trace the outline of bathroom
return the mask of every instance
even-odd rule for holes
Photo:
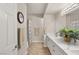
[[[4,3],[0,4],[0,25],[1,23],[0,28],[1,26],[0,33],[0,40],[1,38],[0,42],[1,46],[0,44],[0,55],[8,55],[6,54],[13,55],[79,55],[79,47],[78,49],[79,44],[78,43],[79,33],[78,28],[79,30],[79,3],[10,3],[12,4],[8,3]],[[72,42],[65,42],[64,38],[65,39],[70,39],[68,38],[73,39],[75,39],[70,41]],[[62,36],[59,34],[61,34],[60,30],[64,30],[65,33],[64,32]],[[64,37],[65,34],[66,34],[67,37]],[[69,35],[72,34],[71,36],[67,36],[68,35]],[[76,32],[74,33],[70,33],[72,32]],[[68,32],[69,31],[71,30],[71,32]]]

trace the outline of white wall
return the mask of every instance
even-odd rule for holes
[[[57,32],[61,29],[65,27],[66,27],[66,16],[64,14],[63,16],[59,13],[55,15],[56,23],[56,32]]]
[[[24,35],[23,33],[24,37],[22,43],[21,41],[22,45],[21,43],[22,46],[20,50],[19,49],[19,54],[27,54],[27,49],[28,45],[27,38],[27,4],[22,3],[18,3],[20,4],[17,4],[17,11],[19,11],[23,13],[24,17],[24,22],[25,23],[21,24],[18,22],[17,21],[18,25],[17,23],[18,28],[19,28],[23,29],[24,33],[23,31]]]
[[[42,42],[44,40],[42,39],[43,33],[43,28],[42,27],[43,25],[40,17],[35,16],[31,16],[29,17],[30,23],[30,28],[31,34],[29,36],[31,35],[31,38],[30,38],[32,42]],[[35,31],[37,34],[38,35],[35,35]],[[38,28],[36,31],[35,28]]]
[[[55,19],[54,15],[49,14],[45,14],[47,15],[44,15],[44,18],[45,30],[46,33],[54,33],[55,31]]]
[[[66,25],[66,19],[65,15],[63,16],[62,17],[60,13],[56,13],[58,14],[48,14],[44,15],[45,27],[45,32],[48,33],[53,33],[54,34],[60,30],[60,29],[65,27]]]

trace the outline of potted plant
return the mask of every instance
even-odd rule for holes
[[[74,39],[74,43],[76,43],[76,40],[79,40],[79,31],[77,30],[73,30],[71,33],[69,30],[69,34],[68,34],[72,40],[73,39]]]
[[[64,41],[66,42],[70,42],[73,38],[75,44],[76,40],[79,40],[79,30],[67,28],[64,28],[59,31],[60,32],[60,36],[64,37]]]
[[[69,31],[68,33],[69,30],[66,28],[64,28],[59,31],[60,32],[60,36],[64,37],[64,41],[66,42],[70,42],[71,40],[69,34],[68,36]]]

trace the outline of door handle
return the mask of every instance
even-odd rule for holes
[[[54,48],[53,51],[55,52]]]
[[[13,49],[11,50],[13,51],[17,49],[15,48],[19,48],[18,47],[16,44]]]
[[[18,48],[17,44],[16,46],[15,44],[15,48]]]

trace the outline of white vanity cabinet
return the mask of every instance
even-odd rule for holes
[[[51,54],[54,55],[66,55],[66,53],[54,42],[50,37],[46,36],[46,40],[47,46],[49,49]]]

